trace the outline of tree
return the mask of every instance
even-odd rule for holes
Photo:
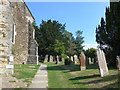
[[[45,56],[46,54],[51,55],[57,56],[55,55],[65,56],[69,55],[69,56],[80,53],[83,49],[82,43],[84,42],[83,40],[82,33],[81,31],[77,31],[76,35],[77,35],[75,39],[72,33],[67,31],[66,29],[65,31],[65,24],[62,25],[62,24],[57,21],[53,20],[54,21],[50,20],[46,21],[42,20],[42,24],[41,22],[39,29],[34,23],[33,25],[35,29],[36,33],[36,35],[35,36],[37,41],[39,45],[39,55],[41,55]]]
[[[96,58],[96,53],[97,49],[93,48],[89,48],[91,49],[87,49],[85,52],[85,54],[87,57]]]
[[[82,52],[80,51],[83,51],[83,47],[85,46],[81,45],[84,43],[84,39],[83,41],[84,37],[82,37],[82,34],[83,32],[79,30],[76,32],[76,38],[74,42],[76,45],[76,51],[78,55]]]
[[[105,21],[102,17],[101,20],[101,25],[98,25],[97,29],[96,27],[96,39],[97,43],[101,44],[100,45],[100,49],[101,48],[106,52],[107,60],[109,64],[110,65],[115,66],[116,64],[116,56],[120,56],[120,8],[119,10],[120,5],[120,1],[118,2],[110,2],[110,8],[106,8],[106,16]],[[106,45],[108,47],[103,47]],[[111,56],[111,57],[108,56],[112,55]]]
[[[39,46],[40,54],[44,54],[42,55],[48,54],[52,54],[50,55],[54,54],[54,50],[53,52],[54,49],[52,49],[53,45],[56,44],[56,40],[60,41],[59,42],[63,41],[61,40],[62,36],[62,32],[65,28],[65,25],[63,25],[57,21],[53,20],[54,21],[50,20],[46,21],[42,20],[42,24],[41,22],[40,27],[39,29],[36,29],[36,39],[38,43],[39,41]]]

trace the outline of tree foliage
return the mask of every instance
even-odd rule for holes
[[[84,40],[83,42],[82,31],[78,31],[76,38],[74,38],[73,34],[69,32],[66,30],[65,29],[65,24],[62,24],[57,21],[53,20],[54,21],[50,20],[46,21],[42,20],[42,23],[40,25],[40,27],[39,27],[34,24],[33,25],[35,29],[36,33],[35,31],[36,35],[35,36],[37,41],[39,45],[39,55],[47,55],[45,54],[54,55],[73,55],[79,53],[80,53],[80,52],[83,48],[82,43],[83,45]]]
[[[96,53],[97,49],[93,48],[89,48],[91,49],[87,49],[85,52],[85,54],[87,57],[96,58]]]
[[[109,7],[107,8],[106,9],[106,14],[105,12],[106,18],[104,19],[105,18],[101,18],[101,24],[97,26],[99,27],[96,28],[96,39],[97,43],[99,43],[100,44],[100,48],[103,49],[106,53],[108,62],[110,65],[114,65],[115,67],[116,63],[115,65],[116,61],[116,57],[117,55],[120,56],[120,8],[119,10],[120,6],[120,2],[110,2],[110,9]]]

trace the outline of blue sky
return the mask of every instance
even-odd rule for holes
[[[26,2],[35,19],[38,26],[40,25],[42,20],[46,20],[50,19],[52,20],[56,20],[63,24],[66,23],[66,30],[67,30],[75,35],[75,33],[78,29],[79,30],[83,31],[83,35],[84,39],[85,49],[93,47],[96,47],[95,36],[95,32],[96,26],[100,23],[100,19],[101,17],[105,17],[105,9],[108,5],[109,7],[109,2]]]

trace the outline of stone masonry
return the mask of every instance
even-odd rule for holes
[[[20,0],[20,2],[12,2],[9,0],[0,0],[0,74],[3,73],[10,74],[8,73],[13,74],[14,63],[17,64],[27,63],[30,64],[38,64],[38,45],[35,39],[34,35],[35,31],[32,25],[33,21],[34,23],[34,18],[31,13],[27,6],[23,0]]]
[[[13,74],[13,68],[14,68],[13,64],[14,64],[12,52],[12,34],[14,27],[14,23],[13,14],[11,13],[12,11],[12,7],[10,6],[10,2],[9,2],[6,0],[0,0],[0,73],[3,74]]]
[[[15,29],[13,33],[14,34],[13,37],[14,38],[13,41],[14,39],[13,44],[13,48],[12,52],[13,50],[15,64],[20,64],[24,63],[35,64],[38,62],[38,52],[37,54],[38,46],[36,40],[35,42],[34,33],[35,31],[32,25],[33,21],[34,23],[34,18],[31,13],[24,1],[20,2],[12,2],[11,5],[13,11],[13,15],[14,19]]]

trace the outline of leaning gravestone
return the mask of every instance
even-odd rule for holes
[[[48,55],[46,55],[44,61],[44,62],[48,62]]]
[[[107,65],[105,55],[103,51],[99,49],[97,51],[97,56],[99,68],[101,77],[105,76],[109,74]]]
[[[80,57],[81,68],[81,72],[83,70],[86,70],[86,60],[85,56],[83,52],[81,52]]]
[[[53,62],[53,56],[50,55],[49,62]]]
[[[76,55],[74,55],[74,60],[75,64],[79,61],[78,58],[78,56]]]
[[[118,56],[116,57],[117,61],[117,67],[119,71],[120,69],[120,56]]]

